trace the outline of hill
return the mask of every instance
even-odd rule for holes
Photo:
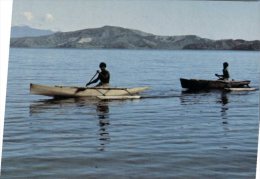
[[[260,50],[260,41],[258,40],[255,41],[235,40],[230,39],[226,40],[213,40],[199,37],[194,35],[174,36],[161,36],[155,35],[137,30],[129,29],[120,27],[110,26],[103,26],[105,27],[97,28],[87,29],[70,32],[59,32],[49,35],[36,37],[11,38],[11,47],[43,48],[85,48],[89,49],[93,48],[98,49],[166,49],[170,50],[191,49],[216,50]]]
[[[12,27],[11,28],[11,38],[20,37],[33,37],[38,36],[49,35],[54,33],[56,33],[50,30],[44,30],[32,28],[28,26],[14,26]]]

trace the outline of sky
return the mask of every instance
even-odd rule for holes
[[[185,1],[163,0],[13,0],[13,7],[12,25],[27,25],[36,28],[65,32],[90,28],[96,28],[108,25],[140,30],[157,35],[165,35],[169,36],[180,35],[197,35],[201,37],[213,39],[233,39],[260,40],[260,1]]]

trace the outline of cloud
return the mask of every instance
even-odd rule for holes
[[[52,22],[54,19],[53,15],[49,13],[45,14],[45,21],[48,22]]]
[[[25,11],[27,12],[23,12],[23,16],[29,21],[31,21],[34,17],[32,13],[33,12]]]

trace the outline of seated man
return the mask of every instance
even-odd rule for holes
[[[228,63],[226,62],[225,62],[223,64],[223,75],[221,75],[215,74],[215,77],[216,75],[219,79],[220,80],[229,80],[230,75],[229,77],[228,67]]]
[[[97,69],[98,76],[95,80],[91,81],[85,85],[87,86],[89,85],[97,82],[100,81],[98,85],[95,86],[109,86],[110,74],[108,70],[106,70],[106,65],[103,61],[99,66],[101,70],[101,72],[98,70]]]

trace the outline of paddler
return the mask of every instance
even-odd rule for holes
[[[87,86],[89,85],[97,82],[100,81],[96,86],[100,87],[101,86],[107,87],[109,86],[110,74],[108,70],[106,70],[106,63],[102,62],[101,62],[99,66],[99,67],[101,71],[97,70],[98,77],[95,80],[91,81],[85,85]]]
[[[219,79],[220,80],[228,80],[230,76],[229,75],[228,68],[228,64],[229,63],[225,62],[223,64],[223,75],[221,75],[215,74],[215,77],[216,75]]]

